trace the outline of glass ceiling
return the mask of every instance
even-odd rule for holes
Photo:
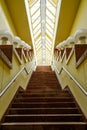
[[[36,61],[38,65],[50,65],[51,63],[52,58],[52,54],[54,43],[54,38],[55,38],[54,36],[56,32],[55,31],[56,17],[58,4],[59,0],[28,0],[29,6],[29,10],[31,22],[32,36],[34,43],[34,45],[33,43],[35,49]],[[58,20],[58,17],[57,18]]]

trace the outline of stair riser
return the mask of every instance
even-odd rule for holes
[[[33,99],[29,98],[31,99],[27,98],[22,98],[24,99],[20,98],[16,98],[14,101],[15,103],[20,102],[73,102],[73,99],[69,98],[63,99],[65,98],[61,98],[57,99],[59,98],[51,99],[53,98],[49,99],[43,99],[45,98],[41,99],[40,98],[38,99]]]
[[[3,122],[11,122],[9,123],[14,122],[76,122],[74,121],[78,122],[81,122],[82,121],[81,116],[45,116],[47,117],[43,116],[21,116],[17,115],[19,116],[7,116],[5,117],[5,121]]]
[[[57,97],[66,97],[64,98],[69,97],[70,97],[69,94],[65,93],[58,93],[60,94],[49,92],[51,93],[47,92],[44,91],[44,95],[42,91],[42,93],[35,93],[37,92],[29,93],[21,93],[16,96],[19,97],[51,97],[49,96],[54,97],[54,96]]]
[[[84,125],[80,124],[76,125],[78,124],[69,124],[71,125],[63,124],[51,125],[47,124],[49,125],[43,124],[45,125],[37,124],[39,125],[34,125],[30,124],[32,125],[28,124],[30,125],[26,124],[28,125],[23,125],[23,123],[19,125],[15,124],[14,126],[14,124],[10,125],[12,124],[4,125],[2,126],[1,130],[86,130],[86,126],[83,124]]]
[[[33,108],[29,109],[22,109],[21,111],[21,107],[19,110],[13,109],[15,110],[9,110],[9,113],[7,114],[79,114],[78,110],[74,108],[72,109],[61,109],[63,108],[57,109],[49,109],[51,108],[47,109],[46,108],[40,109],[41,108],[37,109],[31,109]]]
[[[32,103],[26,103],[22,102],[24,103],[20,103],[16,104],[18,103],[12,104],[12,108],[26,108],[24,107],[28,108],[32,108],[35,107],[33,108],[38,107],[43,108],[44,107],[48,108],[51,107],[55,107],[60,108],[63,107],[61,108],[68,107],[75,107],[75,104],[73,103],[67,103],[69,102],[65,103],[59,103],[59,102],[55,104],[56,103],[49,103],[51,104],[46,103],[48,104],[41,102],[43,103],[34,103],[36,102]]]

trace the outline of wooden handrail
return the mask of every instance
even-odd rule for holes
[[[58,68],[54,65],[56,70],[57,70],[58,74],[62,74],[61,73],[63,69],[74,82],[81,90],[87,97],[87,92],[84,88],[72,75],[68,70],[64,67],[61,68],[59,72]]]
[[[22,68],[14,77],[6,86],[0,93],[0,97],[5,93],[10,86],[17,78],[24,69],[26,73],[29,74],[31,72],[32,68],[33,65],[32,65],[29,70],[28,72],[26,68],[27,67],[22,67]]]

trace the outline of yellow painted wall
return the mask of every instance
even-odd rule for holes
[[[10,82],[8,81],[11,81],[13,77],[17,74],[18,70],[19,72],[23,66],[25,66],[29,72],[30,67],[30,63],[29,61],[26,63],[23,58],[22,62],[23,61],[22,65],[20,65],[16,56],[14,55],[16,54],[13,54],[12,69],[9,69],[7,65],[3,62],[1,58],[0,59],[0,91],[1,93],[3,89],[4,91],[5,86]],[[25,89],[29,80],[31,74],[31,72],[28,76],[24,70],[18,77],[15,81],[5,93],[6,94],[3,94],[0,98],[0,119],[1,119],[7,108],[12,99],[16,92],[19,87],[20,86],[24,88]],[[16,35],[16,32],[13,24],[7,9],[5,4],[4,1],[5,0],[0,0],[0,30],[10,30],[8,31],[12,32],[13,35]]]
[[[27,74],[24,70],[23,71],[14,82],[5,93],[6,94],[3,94],[0,98],[0,119],[1,119],[8,106],[17,90],[19,87],[20,86],[24,89],[26,89],[26,87],[30,78],[32,71],[28,76]],[[19,63],[17,58],[14,53],[13,57],[13,61],[12,65],[13,63],[13,68],[11,69],[9,69],[7,65],[0,59],[0,71],[1,69],[0,74],[0,81],[2,81],[0,85],[1,85],[0,88],[1,86],[0,90],[1,88],[0,92],[2,92],[4,89],[7,83],[8,84],[11,80],[17,73],[18,72],[20,71],[22,67],[26,67],[27,71],[29,71],[31,64],[31,62],[25,62],[24,59],[22,65],[19,64],[21,63]]]
[[[0,0],[0,30],[8,30],[14,34],[12,35],[16,35],[17,34],[12,21],[10,15],[6,6],[4,0]]]
[[[73,35],[77,29],[84,28],[86,28],[87,30],[87,0],[81,0],[81,2],[77,13],[76,18],[74,22],[73,26],[71,30],[71,34],[69,35]]]
[[[74,52],[68,64],[66,64],[66,58],[65,56],[62,63],[60,60],[54,63],[57,63],[57,66],[58,70],[61,70],[61,67],[65,67],[74,78],[82,85],[85,90],[87,90],[87,79],[86,81],[87,77],[87,58],[76,70],[76,68],[75,64],[76,66],[75,58],[75,54]],[[58,73],[57,75],[61,85],[63,89],[68,85],[74,96],[82,110],[86,117],[87,117],[87,106],[86,108],[87,104],[87,96],[84,94],[83,93],[79,88],[72,80],[67,74],[65,71],[62,71],[60,75]]]
[[[63,65],[73,76],[83,87],[87,92],[87,57],[86,59],[78,68],[77,70],[76,68],[75,57],[75,53],[73,53],[73,55],[68,64],[67,66],[66,64],[66,60],[65,56],[63,62],[57,61],[57,66],[59,70],[60,70]],[[69,85],[70,88],[77,101],[85,115],[87,118],[87,96],[83,94],[83,93],[76,85],[69,77],[66,73],[67,72],[61,71],[63,72],[59,75],[58,76],[60,82],[62,86],[62,88],[65,88],[65,86]],[[74,22],[73,26],[71,30],[71,34],[69,35],[73,36],[75,34],[76,30],[82,28],[86,28],[87,30],[87,0],[81,0],[81,3],[77,13],[76,18]]]

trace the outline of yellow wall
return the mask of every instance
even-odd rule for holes
[[[65,67],[78,82],[82,85],[85,90],[87,90],[87,59],[76,69],[75,63],[76,65],[75,58],[75,54],[74,52],[68,64],[66,64],[66,58],[65,56],[62,63],[60,60],[54,63],[57,63],[57,66],[58,70],[61,70],[62,67]],[[58,73],[57,75],[61,85],[63,89],[68,85],[74,96],[82,110],[86,117],[87,117],[87,106],[86,108],[87,104],[87,96],[84,94],[83,93],[79,88],[67,74],[65,71],[62,71],[60,75]]]
[[[0,59],[0,91],[1,93],[3,89],[4,90],[5,87],[9,82],[14,77],[18,71],[20,71],[23,66],[25,66],[29,72],[30,67],[30,63],[28,60],[27,64],[23,58],[22,62],[23,61],[22,65],[19,63],[17,57],[16,58],[15,54],[13,54],[12,67],[12,69],[11,69],[3,62],[1,58]],[[31,74],[31,72],[28,76],[24,70],[18,77],[15,81],[5,93],[5,94],[0,97],[0,119],[1,119],[6,110],[14,95],[19,87],[20,86],[24,88],[25,89],[29,80]],[[0,30],[10,30],[8,31],[12,32],[13,35],[16,35],[16,32],[13,24],[7,9],[5,4],[4,1],[5,0],[0,0]]]
[[[77,29],[84,28],[86,28],[87,30],[87,0],[81,0],[81,2],[77,13],[76,18],[74,22],[73,26],[71,30],[71,34],[69,35],[73,35]]]
[[[76,70],[75,54],[74,52],[72,56],[72,57],[69,62],[67,66],[66,64],[66,60],[65,56],[63,62],[57,61],[57,66],[59,70],[60,70],[63,65],[73,76],[83,87],[87,92],[87,57],[86,59]],[[58,76],[60,82],[63,88],[68,85],[70,88],[77,101],[85,115],[87,118],[87,96],[84,94],[83,93],[77,86],[70,78],[66,73],[67,72],[61,71],[63,72],[59,75]],[[87,30],[87,0],[82,0],[76,16],[76,18],[74,22],[73,26],[71,30],[71,34],[69,34],[73,36],[74,35],[76,30],[82,28],[86,28]]]
[[[29,62],[30,61],[26,62],[25,61],[23,57],[23,61],[21,66],[20,63],[19,63],[17,58],[15,54],[13,56],[13,60],[12,65],[13,65],[12,69],[8,69],[10,68],[0,59],[0,81],[3,81],[1,82],[0,83],[0,92],[2,92],[7,84],[11,81],[16,74],[20,71],[22,67],[26,67],[27,71],[29,71],[31,66],[31,62],[33,61]],[[24,89],[26,89],[27,84],[30,78],[32,71],[31,72],[28,76],[27,74],[23,69],[23,71],[14,82],[8,89],[0,98],[0,119],[1,119],[8,106],[17,90],[19,87],[20,86]]]
[[[10,17],[10,13],[9,15],[8,10],[5,4],[4,0],[0,0],[0,30],[8,30],[14,34],[15,36],[17,34],[12,21]]]
[[[1,119],[3,115],[12,99],[14,95],[19,87],[20,86],[24,89],[26,89],[27,84],[30,78],[32,71],[28,76],[24,70],[18,77],[15,81],[9,88],[5,93],[6,94],[3,94],[0,98],[0,117]],[[22,67],[25,66],[29,72],[30,66],[30,62],[25,63],[24,60],[22,65],[19,64],[15,55],[13,57],[13,68],[11,69],[9,69],[7,65],[3,62],[2,64],[0,60],[1,65],[0,63],[0,68],[2,68],[3,73],[0,73],[0,78],[3,78],[3,80],[0,79],[0,81],[3,81],[3,84],[5,84],[9,83],[10,79],[14,78],[13,77],[13,73],[14,75],[20,70],[21,70]],[[2,85],[3,89],[2,87],[2,91],[4,89],[4,85]]]

